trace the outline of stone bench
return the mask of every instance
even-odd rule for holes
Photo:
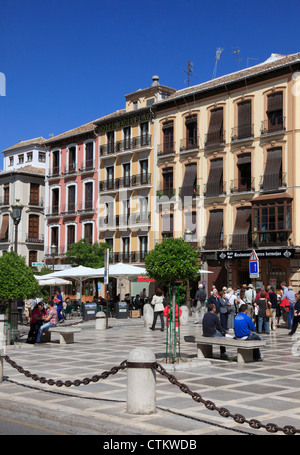
[[[80,332],[82,328],[74,327],[52,327],[47,330],[47,331],[51,337],[50,333],[59,333],[60,337],[60,344],[67,344],[74,343],[74,334]]]
[[[237,359],[238,363],[245,363],[253,361],[253,353],[254,349],[260,348],[266,346],[266,342],[262,340],[244,340],[224,337],[220,338],[216,337],[198,337],[197,339],[193,336],[185,336],[184,338],[186,342],[191,342],[197,344],[197,357],[200,359],[213,357],[213,346],[221,346],[235,348],[237,351]]]

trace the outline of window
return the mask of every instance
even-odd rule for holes
[[[67,249],[69,249],[72,243],[75,243],[75,225],[68,225],[67,228]]]
[[[18,164],[23,164],[24,162],[24,155],[22,154],[23,155],[18,155]]]
[[[237,164],[238,172],[238,187],[237,185],[238,192],[248,191],[252,191],[251,190],[253,186],[252,184],[251,171],[251,154],[244,154],[240,156],[239,155]]]
[[[76,209],[76,186],[74,185],[68,187],[68,213],[74,213]]]
[[[58,226],[55,226],[51,228],[51,246],[54,245],[57,247],[57,251],[58,251],[59,239],[59,230]]]
[[[238,130],[237,139],[247,138],[252,136],[251,117],[251,101],[250,100],[246,101],[245,101],[238,104]]]
[[[133,104],[133,110],[137,110],[138,108],[138,101],[134,101]]]
[[[9,229],[9,215],[7,214],[2,216],[2,221],[0,233],[0,242],[4,242],[8,241]]]
[[[130,186],[130,163],[127,163],[123,164],[123,186],[126,187]]]
[[[30,183],[30,197],[29,204],[32,205],[38,206],[39,204],[39,197],[40,185],[36,183]]]
[[[31,251],[33,250],[29,251],[29,267],[32,267],[32,263],[35,262],[37,262],[37,253],[39,252],[35,251]]]
[[[267,159],[263,179],[262,189],[265,191],[271,190],[275,190],[282,186],[282,148],[277,148],[279,149],[274,149],[268,150],[267,155]]]
[[[53,151],[52,154],[52,175],[57,175],[59,174],[60,166],[60,152],[58,151]]]
[[[142,123],[140,127],[141,129],[141,145],[148,145],[149,143],[149,135],[148,131],[149,127],[148,122],[144,122],[146,123]]]
[[[93,207],[93,183],[91,182],[89,182],[85,184],[85,210],[92,209]]]
[[[112,131],[107,133],[107,144],[108,154],[110,154],[114,153],[114,132]]]
[[[164,154],[173,153],[174,149],[174,130],[173,121],[170,121],[163,124],[163,130],[162,128],[163,136],[163,150],[162,150]]]
[[[185,149],[189,149],[194,148],[198,146],[197,135],[197,115],[193,115],[188,117],[187,117],[185,122],[186,132],[186,138]]]
[[[124,127],[124,149],[127,150],[131,148],[131,129],[130,127],[126,127],[125,129]]]
[[[14,164],[14,157],[9,157],[9,166],[13,166]]]
[[[140,247],[140,261],[144,261],[146,253],[147,253],[148,246],[148,240],[147,236],[141,236],[139,237]]]
[[[84,224],[84,237],[87,241],[89,245],[92,245],[93,243],[93,223],[88,223]]]
[[[38,161],[44,163],[45,163],[46,159],[46,154],[42,152],[39,152],[38,157]]]
[[[223,138],[223,108],[217,108],[212,110],[211,109],[209,126],[208,130],[206,142],[206,145],[216,145],[222,143],[224,139]]]
[[[86,151],[85,160],[85,169],[93,169],[94,163],[94,146],[93,142],[88,142],[85,147]]]
[[[52,190],[52,213],[53,215],[57,215],[59,212],[59,190],[60,189],[56,188]]]
[[[284,126],[283,123],[283,92],[277,92],[268,96],[267,115],[268,119],[267,124],[267,132],[270,132],[282,130]]]
[[[205,196],[208,197],[218,196],[223,193],[223,159],[218,159],[214,160],[211,160],[210,165],[210,169],[208,179],[206,186],[206,189]]]
[[[38,241],[39,237],[39,215],[35,215],[31,214],[33,215],[29,215],[28,235],[29,240]]]
[[[193,197],[197,195],[197,165],[196,163],[192,163],[185,166],[185,173],[180,193],[180,197],[183,199],[185,197]]]
[[[162,238],[171,238],[173,237],[174,223],[173,218],[173,214],[169,213],[167,214],[163,213],[165,214],[162,214]]]
[[[140,167],[141,179],[141,183],[145,184],[148,183],[148,160],[144,160],[140,161]]]
[[[76,171],[76,147],[70,147],[68,153],[68,171],[69,173],[75,171]]]
[[[211,250],[217,250],[223,248],[223,210],[214,210],[210,212],[209,223],[206,236],[206,240],[205,244],[204,249]]]
[[[27,162],[32,162],[33,157],[33,153],[32,152],[28,152],[30,153],[27,153]]]
[[[122,239],[123,257],[124,258],[122,258],[124,262],[129,262],[129,253],[130,239],[129,237],[125,237]]]
[[[167,168],[164,168],[162,171],[162,195],[165,195],[170,198],[174,196],[174,192],[173,185],[174,185],[173,180],[173,168],[171,167]]]
[[[4,183],[3,190],[3,194],[4,198],[3,199],[4,205],[9,205],[10,197],[9,187],[9,183],[5,184]]]
[[[252,211],[252,219],[253,231],[258,234],[258,239],[260,244],[270,244],[287,243],[288,238],[292,229],[292,204],[291,199],[287,198],[284,200],[285,195],[281,200],[273,200],[268,199],[259,201],[255,200],[252,201],[253,206]]]
[[[251,207],[241,208],[237,209],[234,229],[232,237],[232,249],[247,249],[252,242],[250,238],[251,236]]]
[[[107,176],[107,189],[113,189],[114,187],[114,167],[112,166],[106,168]]]

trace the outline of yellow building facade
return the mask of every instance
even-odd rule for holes
[[[297,225],[300,193],[298,171],[299,167],[300,113],[299,85],[300,81],[300,54],[284,56],[273,54],[266,62],[192,87],[177,91],[166,99],[155,103],[155,113],[156,195],[154,234],[154,243],[167,236],[180,237],[187,235],[198,249],[202,267],[215,273],[201,277],[219,289],[223,286],[247,284],[251,282],[249,275],[249,258],[252,250],[256,251],[259,260],[260,272],[258,277],[252,281],[255,285],[270,284],[278,289],[282,281],[293,285],[296,291],[300,285],[300,231]]]

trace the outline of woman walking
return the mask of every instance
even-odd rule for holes
[[[270,333],[269,321],[269,317],[266,316],[266,312],[267,310],[271,305],[269,301],[267,300],[265,291],[261,291],[260,293],[260,297],[257,301],[256,304],[258,307],[258,332],[261,334],[264,326],[265,333],[268,334]]]
[[[155,330],[155,327],[158,316],[160,316],[161,324],[161,331],[164,331],[164,313],[163,315],[164,307],[163,301],[164,295],[163,297],[163,292],[161,289],[157,288],[153,297],[151,303],[154,308],[154,316],[152,325],[150,328],[151,330]]]

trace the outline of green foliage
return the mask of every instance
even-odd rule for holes
[[[79,242],[71,244],[66,254],[67,259],[74,265],[78,266],[80,265],[88,267],[96,268],[100,268],[104,266],[104,254],[106,249],[112,247],[105,243],[97,243],[90,245],[85,238],[79,241]]]
[[[53,272],[53,271],[52,267],[44,266],[43,266],[40,271],[41,272],[36,272],[35,275],[39,275],[41,276],[49,274]]]
[[[196,279],[199,268],[199,263],[198,254],[195,248],[191,246],[188,242],[181,238],[171,238],[163,240],[161,244],[156,244],[155,248],[150,253],[146,255],[145,262],[145,267],[149,276],[162,285],[174,285],[176,280],[186,282],[186,281]]]
[[[34,276],[33,270],[25,264],[25,259],[12,252],[2,254],[4,255],[0,257],[0,298],[3,299],[14,300],[30,298],[35,298],[39,291],[38,283]]]

